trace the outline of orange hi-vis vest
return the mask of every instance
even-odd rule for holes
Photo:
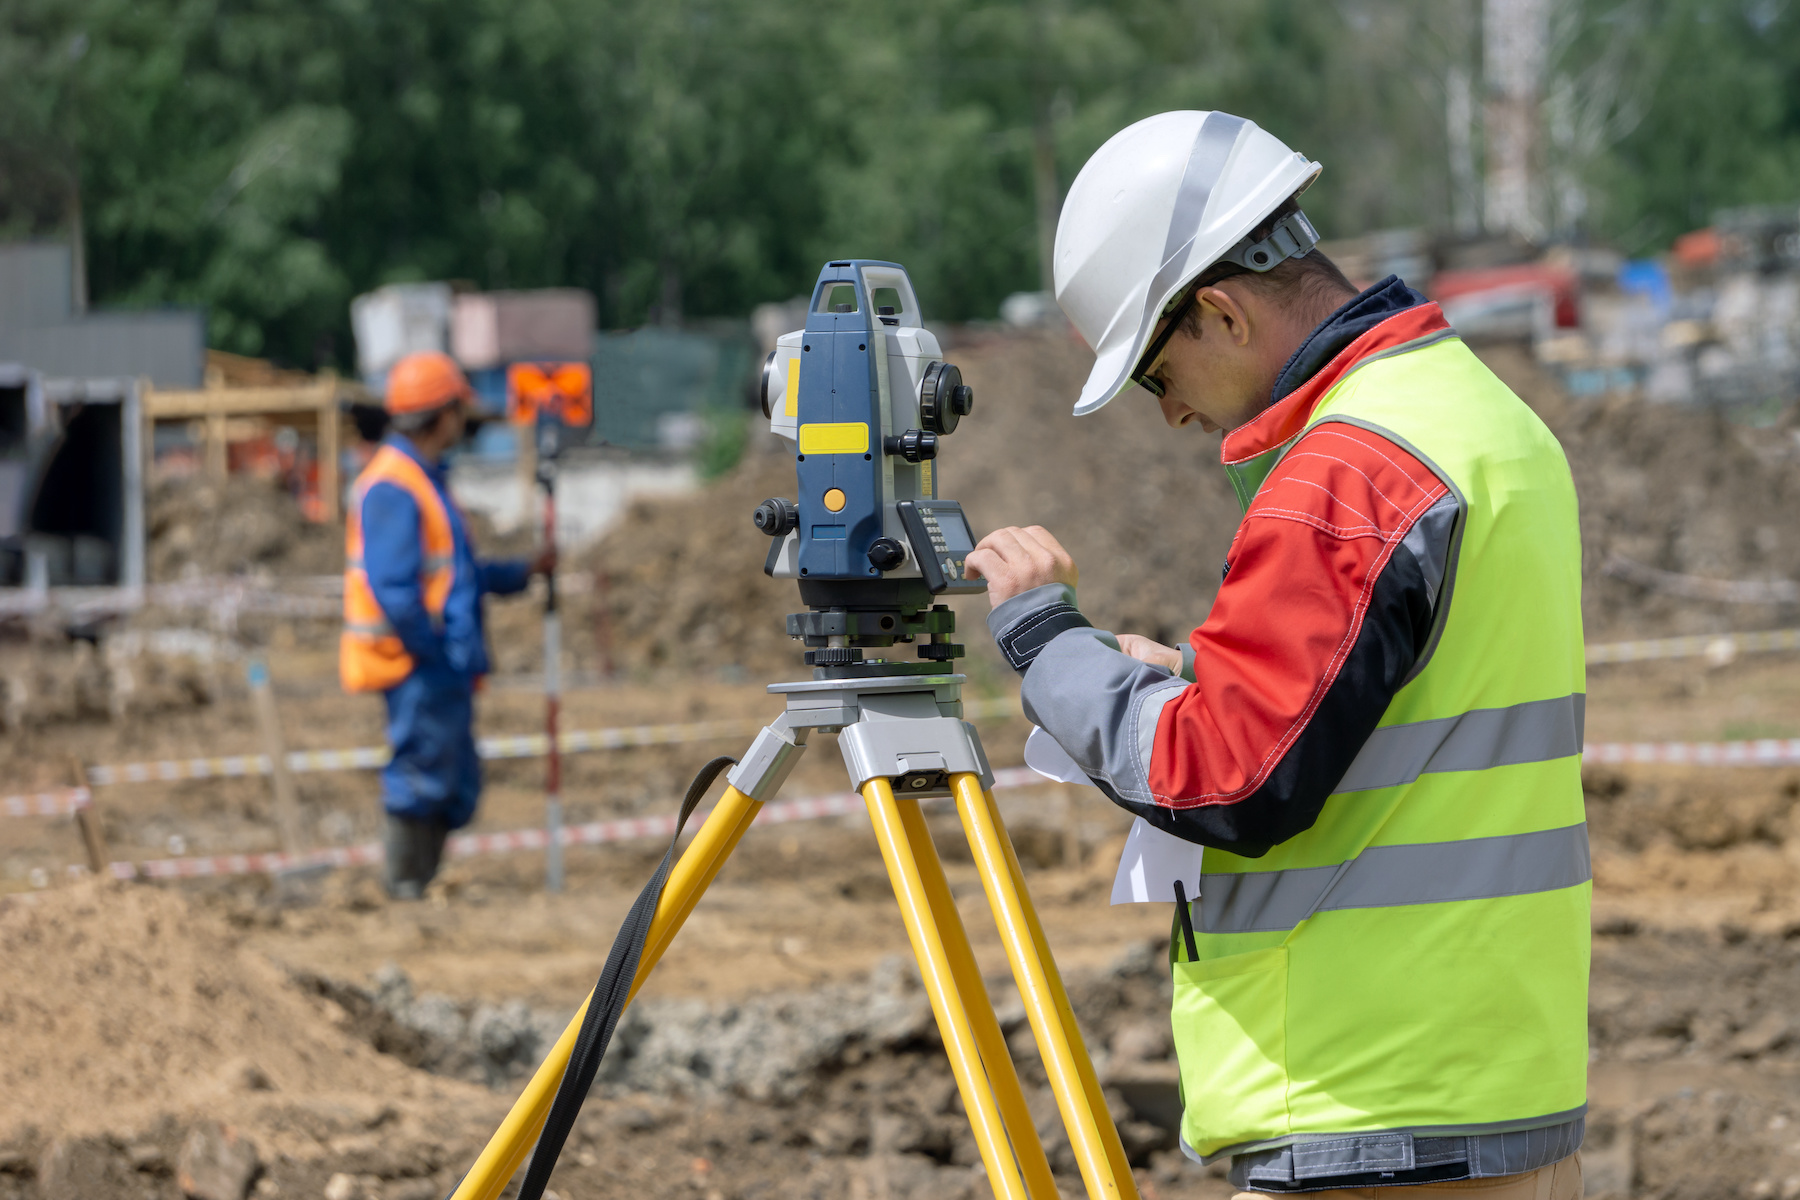
[[[382,611],[370,586],[363,558],[362,505],[368,489],[378,483],[392,483],[410,494],[419,508],[422,561],[420,580],[425,607],[435,621],[442,619],[454,578],[454,541],[449,513],[439,493],[418,463],[395,447],[383,444],[356,481],[348,514],[344,595],[345,626],[340,641],[340,678],[348,692],[380,691],[394,688],[412,673],[414,662]]]

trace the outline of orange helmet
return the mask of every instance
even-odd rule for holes
[[[405,355],[391,370],[387,378],[384,408],[391,414],[429,411],[457,399],[468,400],[473,395],[470,386],[462,371],[448,355],[434,350]]]

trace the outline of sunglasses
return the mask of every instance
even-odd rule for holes
[[[1187,314],[1197,302],[1199,287],[1189,287],[1181,299],[1166,314],[1167,324],[1148,346],[1129,378],[1134,383],[1159,399],[1165,395],[1165,386],[1150,373]]]

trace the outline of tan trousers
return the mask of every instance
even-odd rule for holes
[[[1404,1186],[1328,1190],[1304,1193],[1306,1200],[1472,1200],[1581,1200],[1583,1187],[1580,1152],[1534,1171],[1516,1175]],[[1269,1200],[1269,1193],[1238,1192],[1232,1200]]]

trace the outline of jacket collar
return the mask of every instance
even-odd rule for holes
[[[442,460],[433,461],[426,459],[408,437],[398,432],[390,432],[383,438],[386,443],[407,456],[420,466],[434,483],[442,485],[445,477],[445,467]]]
[[[1450,328],[1439,307],[1391,275],[1339,308],[1315,329],[1290,358],[1277,379],[1270,406],[1254,418],[1226,434],[1221,445],[1221,460],[1228,465],[1244,462],[1284,445],[1303,430],[1319,402],[1341,379],[1362,362]]]

